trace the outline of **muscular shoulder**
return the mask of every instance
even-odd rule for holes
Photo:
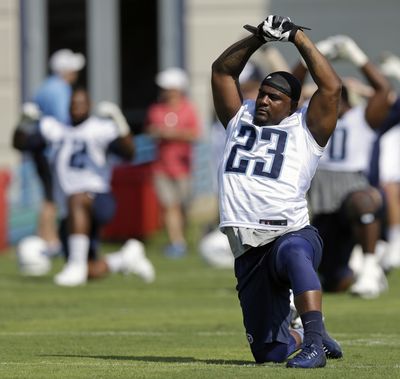
[[[234,117],[230,120],[228,124],[228,128],[237,125],[241,120],[241,122],[252,123],[254,115],[255,109],[255,101],[253,100],[245,100]]]

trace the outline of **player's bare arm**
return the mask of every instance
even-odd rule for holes
[[[136,149],[134,144],[132,135],[130,133],[126,135],[118,137],[116,141],[116,146],[118,150],[118,152],[121,157],[122,158],[126,160],[132,160],[135,156]]]
[[[390,83],[374,64],[369,61],[361,68],[361,70],[371,86],[374,88],[375,92],[369,100],[366,108],[365,115],[368,124],[374,129],[380,127],[387,116],[393,102],[393,97],[391,96],[392,90]]]
[[[239,76],[250,57],[264,42],[257,37],[253,35],[241,40],[227,48],[215,61],[212,66],[212,90],[215,110],[218,117],[222,124],[226,127],[229,121],[235,116],[242,104],[242,97],[239,85]]]
[[[341,81],[326,58],[320,53],[314,44],[303,31],[298,30],[294,38],[294,43],[305,61],[312,77],[317,86],[317,90],[311,98],[307,113],[307,124],[310,131],[319,145],[325,146],[336,125],[338,114],[338,107],[340,98],[341,86]]]
[[[375,65],[370,61],[368,57],[353,39],[346,35],[338,35],[329,38],[321,43],[323,43],[325,47],[329,47],[328,51],[335,56],[349,61],[360,70],[373,88],[374,92],[370,98],[367,105],[365,115],[367,121],[372,128],[379,128],[387,115],[393,100],[390,96],[392,90],[390,83]]]

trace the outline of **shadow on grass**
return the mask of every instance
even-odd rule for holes
[[[53,354],[49,355],[41,354],[40,357],[55,357],[78,358],[87,358],[109,360],[133,361],[150,362],[178,363],[202,363],[216,365],[236,365],[240,366],[247,365],[255,365],[254,361],[229,360],[217,359],[198,359],[191,357],[179,357],[157,356],[135,356],[101,355],[85,355]]]

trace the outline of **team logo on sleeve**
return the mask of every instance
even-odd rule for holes
[[[247,341],[248,339],[249,344],[252,344],[254,341],[253,337],[250,333],[246,333]]]

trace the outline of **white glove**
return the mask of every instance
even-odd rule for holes
[[[331,38],[327,38],[327,39],[317,42],[316,45],[317,48],[327,59],[332,60],[336,59],[338,57],[339,53],[337,46],[337,44]]]
[[[335,44],[337,49],[339,58],[346,59],[352,62],[355,66],[360,67],[364,66],[369,60],[366,55],[354,41],[354,40],[347,36],[343,35],[336,35],[338,36],[330,37],[331,41]]]
[[[382,60],[380,67],[381,70],[384,75],[395,78],[400,81],[400,58],[397,56],[391,53],[387,53]]]
[[[332,60],[338,58],[339,53],[336,42],[331,38],[327,38],[327,39],[319,41],[315,45],[322,55],[324,55],[327,59]],[[302,64],[307,68],[307,64],[302,57],[300,59]]]
[[[96,113],[101,117],[110,118],[114,121],[118,128],[119,136],[125,136],[130,133],[130,129],[125,117],[119,107],[115,104],[107,101],[102,101],[97,106]]]
[[[36,103],[31,102],[27,102],[22,104],[22,115],[32,120],[39,120],[40,116],[41,116],[41,112],[39,108]]]
[[[108,117],[112,118],[116,115],[122,114],[122,113],[119,107],[114,103],[107,101],[103,101],[99,103],[98,103],[96,111],[99,116],[102,117],[108,118]]]
[[[280,16],[270,15],[258,26],[259,36],[265,40],[265,42],[276,41],[281,41],[285,42],[290,41],[292,42],[296,33],[299,28],[294,24],[290,21],[292,20],[288,17],[284,17]]]

